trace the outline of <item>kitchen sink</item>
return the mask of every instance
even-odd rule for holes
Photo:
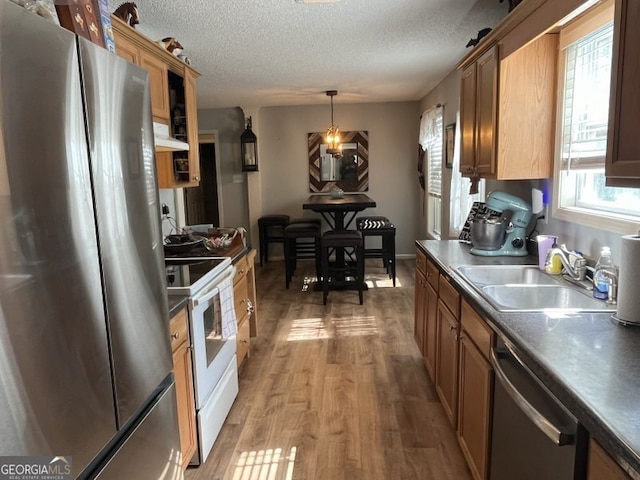
[[[615,306],[610,306],[599,300],[595,299],[591,296],[591,291],[567,285],[560,278],[545,273],[536,266],[528,265],[466,265],[457,267],[457,272],[475,288],[481,296],[493,306],[498,311],[522,312],[527,311],[559,310],[593,312],[615,312]]]
[[[476,285],[494,285],[517,284],[556,285],[561,283],[550,275],[543,272],[536,266],[528,265],[495,265],[481,266],[471,265],[469,266],[459,266],[457,269],[468,281]]]
[[[510,284],[508,285],[488,285],[480,288],[482,294],[498,311],[520,311],[563,310],[588,311],[594,312],[603,311],[615,311],[615,306],[608,306],[603,302],[590,296],[590,292],[586,290],[584,292],[573,287],[558,285],[520,285]]]

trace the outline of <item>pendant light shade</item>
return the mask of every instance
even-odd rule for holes
[[[245,132],[242,133],[241,138],[242,171],[247,172],[253,172],[258,171],[257,148],[257,136],[251,131],[252,123],[252,119],[250,116],[247,121]]]
[[[326,95],[330,97],[331,101],[331,126],[327,130],[325,140],[327,144],[327,153],[334,155],[340,155],[342,152],[342,147],[340,141],[340,135],[339,128],[334,125],[333,106],[333,97],[338,95],[336,90],[326,90]]]

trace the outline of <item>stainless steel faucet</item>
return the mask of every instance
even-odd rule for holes
[[[575,253],[572,254],[578,257],[572,265],[564,250],[558,247],[550,249],[547,255],[547,262],[551,261],[554,256],[558,255],[564,268],[571,278],[581,281],[585,279],[587,263],[585,258]]]

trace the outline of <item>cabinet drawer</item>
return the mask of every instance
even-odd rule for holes
[[[461,300],[461,324],[463,330],[486,358],[489,358],[491,347],[493,346],[495,339],[495,334],[493,331],[465,300]]]
[[[248,290],[247,286],[246,277],[243,277],[239,282],[234,285],[234,306],[236,314],[238,321],[247,314],[247,308]]]
[[[437,293],[439,289],[439,271],[435,264],[429,260],[427,260],[426,265],[426,278],[429,283],[433,288]]]
[[[173,317],[170,319],[170,336],[172,352],[175,352],[177,348],[187,341],[188,335],[187,310],[183,309]]]
[[[248,270],[247,256],[243,256],[241,259],[236,262],[235,266],[237,270],[234,279],[234,284],[238,283],[242,278],[245,278]]]
[[[250,342],[250,329],[249,322],[245,314],[244,318],[238,318],[239,324],[238,328],[238,332],[236,336],[237,346],[237,362],[238,366],[241,364],[245,357],[249,356]]]
[[[420,250],[421,249],[416,249],[416,269],[426,274],[426,264],[427,262],[425,253]]]
[[[457,320],[459,319],[459,314],[460,296],[456,289],[452,286],[444,275],[439,275],[439,297],[442,301],[449,309]]]

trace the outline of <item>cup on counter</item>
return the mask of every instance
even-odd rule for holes
[[[540,270],[545,271],[545,264],[548,252],[552,247],[557,240],[557,236],[551,235],[537,235],[536,240],[537,240],[539,265]]]

